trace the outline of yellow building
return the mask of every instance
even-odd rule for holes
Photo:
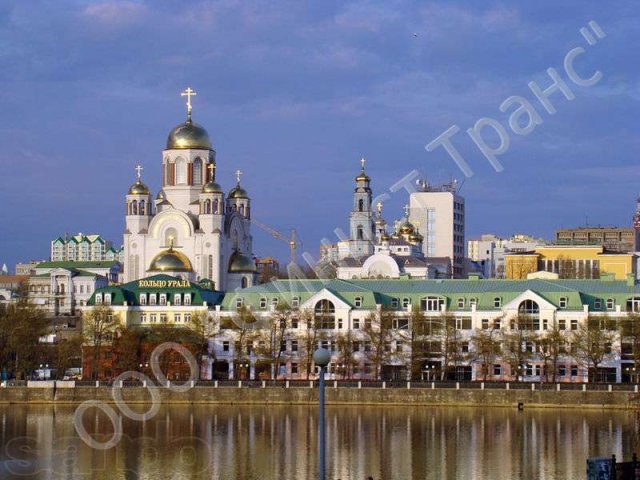
[[[505,275],[507,279],[526,279],[528,275],[540,271],[555,273],[561,278],[583,278],[587,279],[598,278],[605,274],[613,275],[615,279],[623,280],[630,274],[636,274],[636,256],[632,253],[612,253],[607,251],[601,246],[568,246],[551,245],[538,247],[530,252],[505,254]]]

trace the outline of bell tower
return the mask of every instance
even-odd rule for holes
[[[353,197],[353,206],[350,215],[350,237],[349,241],[350,255],[356,258],[373,254],[373,244],[375,237],[375,228],[374,217],[372,207],[372,192],[370,186],[370,179],[365,171],[365,164],[366,160],[362,157],[361,161],[361,172],[355,179],[356,185]]]

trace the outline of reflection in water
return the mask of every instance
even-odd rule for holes
[[[311,407],[172,406],[163,408],[155,418],[143,423],[123,418],[124,437],[116,447],[105,451],[92,449],[79,439],[72,425],[74,407],[28,406],[0,406],[0,478],[25,479],[232,479],[296,480],[316,478],[317,410]],[[630,457],[638,438],[638,420],[633,412],[566,411],[494,409],[407,407],[328,407],[327,412],[328,480],[363,480],[370,474],[376,479],[584,479],[587,456],[607,456]],[[88,432],[101,432],[95,438],[105,442],[113,434],[113,426],[105,415],[91,411],[84,416]]]

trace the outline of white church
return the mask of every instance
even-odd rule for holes
[[[250,233],[251,203],[247,191],[240,186],[240,171],[236,171],[237,183],[226,195],[216,179],[216,154],[206,130],[192,120],[191,97],[197,94],[189,88],[181,94],[187,98],[187,120],[170,131],[162,157],[162,186],[154,200],[150,190],[141,180],[141,167],[137,166],[137,180],[130,188],[126,196],[126,225],[124,233],[124,281],[127,282],[159,274],[166,274],[194,282],[211,281],[216,290],[230,290],[252,286],[256,279],[256,268],[252,252],[252,238]]]

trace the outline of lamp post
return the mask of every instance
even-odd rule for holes
[[[314,352],[313,357],[314,363],[320,368],[319,379],[319,480],[325,480],[325,409],[324,386],[324,379],[326,368],[330,361],[331,355],[329,351],[320,347]]]

